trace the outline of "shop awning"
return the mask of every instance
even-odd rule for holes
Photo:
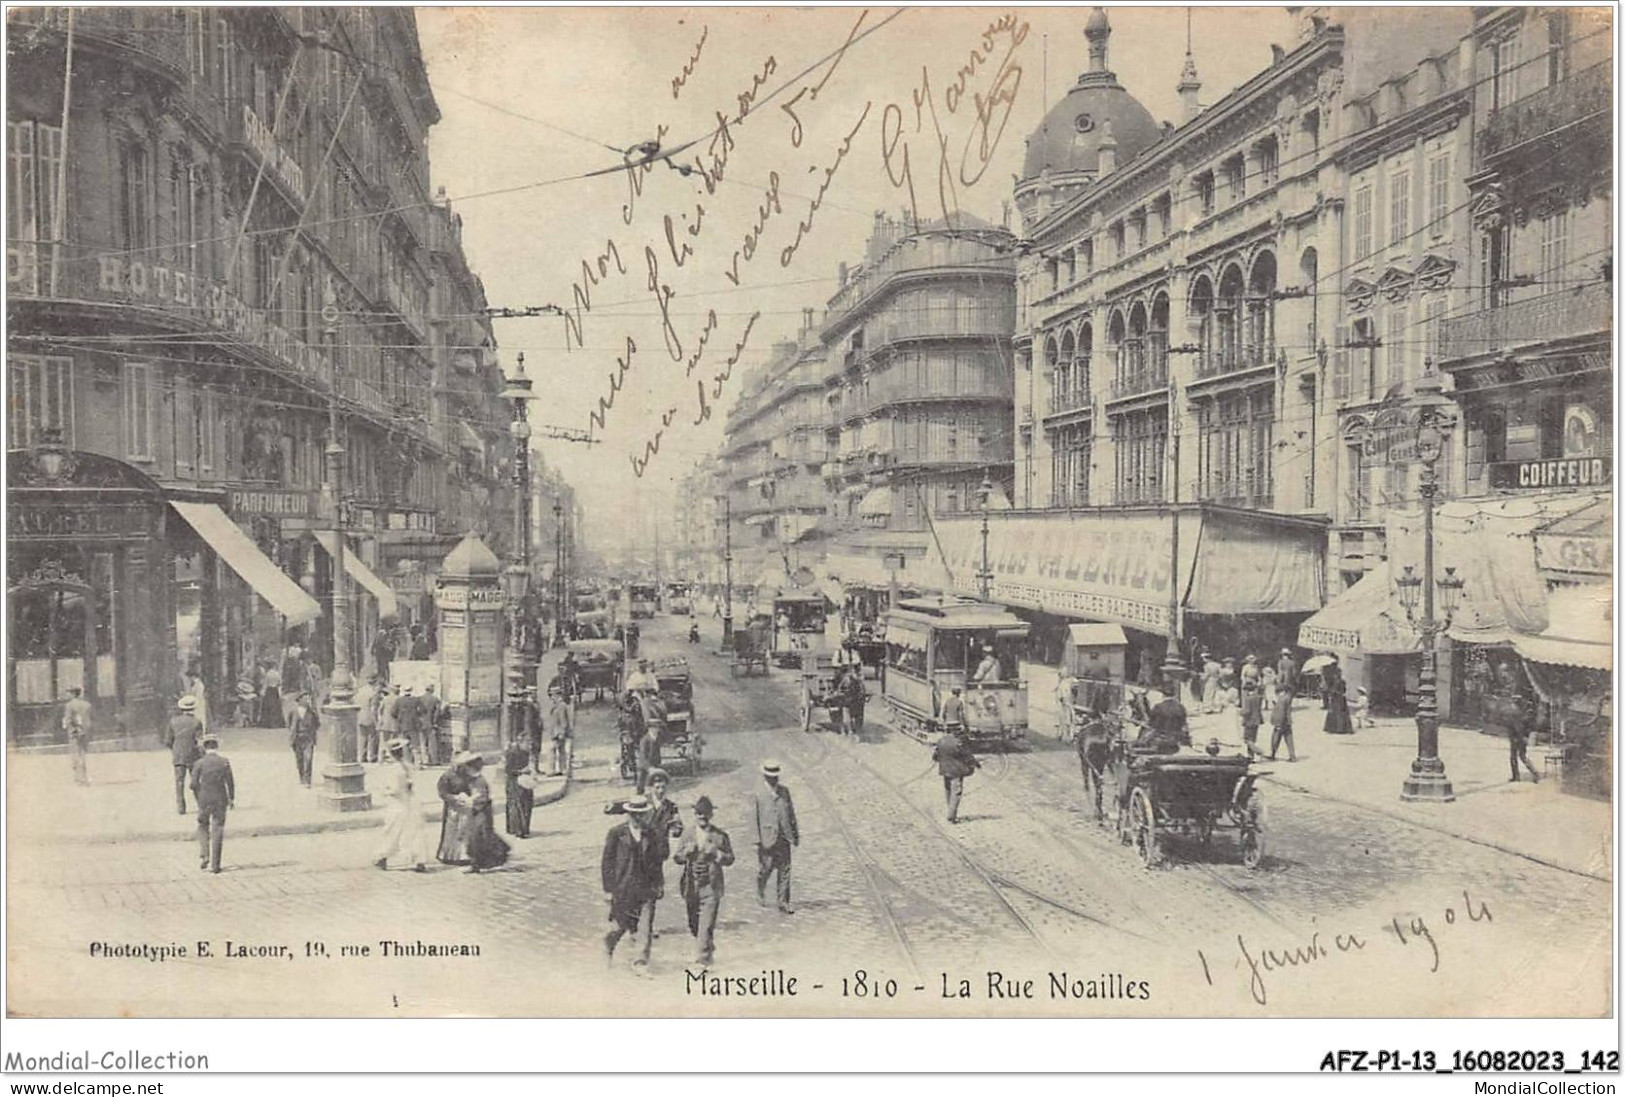
[[[367,566],[354,551],[347,550],[344,555],[344,567],[347,574],[376,597],[379,604],[379,616],[383,618],[398,615],[398,602],[394,590]],[[315,531],[315,537],[330,557],[336,555],[336,534],[332,531]]]
[[[1114,622],[1152,633],[1168,634],[1170,606],[1177,603],[1192,612],[1223,615],[1309,613],[1323,606],[1323,526],[1288,517],[1193,505],[1178,512],[1178,569],[1173,562],[1173,523],[1166,513],[1138,509],[1119,513],[991,511],[986,551],[994,601],[1068,617]],[[938,518],[932,526],[953,591],[977,595],[983,555],[980,517]]]
[[[187,522],[221,559],[293,626],[305,623],[322,615],[319,604],[276,566],[217,505],[172,500],[170,505]]]
[[[1547,602],[1548,627],[1537,635],[1513,634],[1513,648],[1525,659],[1541,663],[1603,671],[1612,670],[1612,588],[1610,584],[1585,584],[1559,588],[1550,595]]]
[[[1420,651],[1420,639],[1394,595],[1388,563],[1384,562],[1369,572],[1351,587],[1336,596],[1300,626],[1298,641],[1300,647],[1346,655],[1402,655]]]
[[[891,491],[889,487],[882,486],[873,488],[866,493],[859,505],[857,512],[860,517],[889,517],[893,512]]]
[[[1121,626],[1113,623],[1087,623],[1070,625],[1068,631],[1069,639],[1074,646],[1087,647],[1127,646],[1127,639]]]

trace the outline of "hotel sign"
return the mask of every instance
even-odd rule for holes
[[[1489,467],[1489,480],[1491,488],[1509,490],[1546,490],[1598,486],[1611,483],[1611,466],[1607,459],[1597,457],[1557,458],[1528,461],[1512,461],[1491,463]]]
[[[152,528],[152,511],[149,505],[136,503],[120,504],[96,503],[72,505],[13,503],[7,507],[8,536],[21,539],[47,539],[70,538],[78,540],[123,539],[146,536]]]

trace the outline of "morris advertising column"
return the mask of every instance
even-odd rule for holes
[[[504,611],[500,560],[472,533],[454,548],[441,565],[435,598],[438,626],[441,693],[451,713],[450,736],[453,750],[495,751],[500,748],[498,724],[502,689],[502,644]]]

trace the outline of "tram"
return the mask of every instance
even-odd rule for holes
[[[653,618],[656,613],[659,597],[659,587],[651,583],[634,582],[628,585],[629,619],[646,618]]]
[[[784,667],[802,667],[804,659],[810,666],[816,657],[831,655],[831,648],[826,635],[827,603],[822,593],[786,591],[773,598],[773,630],[772,651],[775,664]]]
[[[882,697],[898,730],[925,743],[944,730],[939,717],[955,686],[961,689],[964,703],[963,736],[971,746],[1006,746],[1025,739],[1028,731],[1028,684],[1020,678],[1020,661],[1029,631],[1028,624],[1000,607],[969,599],[946,596],[902,600],[885,615],[886,662],[882,679]],[[978,669],[991,654],[993,670],[979,681]]]
[[[690,584],[682,582],[670,582],[665,585],[664,600],[665,613],[676,616],[693,616],[693,603]]]

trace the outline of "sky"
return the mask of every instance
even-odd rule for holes
[[[951,207],[1000,223],[1021,167],[1025,139],[1087,66],[1086,7],[906,9],[818,8],[467,8],[417,8],[421,45],[442,118],[429,135],[432,186],[443,186],[463,219],[465,249],[493,307],[560,306],[572,314],[495,321],[501,364],[510,372],[520,351],[539,395],[532,422],[592,431],[599,445],[537,440],[536,449],[574,485],[585,505],[589,543],[606,554],[669,525],[676,483],[721,442],[723,423],[748,371],[768,358],[774,341],[796,338],[804,306],[823,311],[842,263],[858,263],[877,210],[896,215],[912,202],[926,220]],[[1294,33],[1284,8],[1113,8],[1109,65],[1158,121],[1180,117],[1176,85],[1184,59],[1187,11],[1206,104],[1270,64],[1270,42],[1291,45]],[[624,149],[657,139],[676,165],[627,170]]]

